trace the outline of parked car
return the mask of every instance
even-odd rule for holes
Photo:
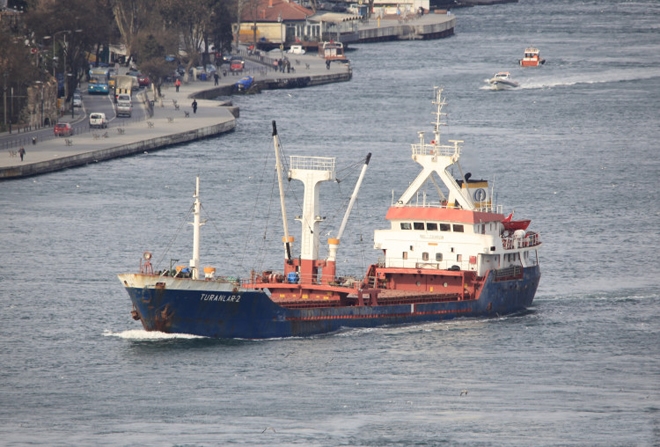
[[[233,72],[239,72],[243,71],[245,62],[242,58],[238,57],[233,57],[230,62],[230,71]]]
[[[291,45],[290,49],[287,52],[291,54],[297,54],[302,55],[306,53],[306,51],[303,47],[302,45]]]
[[[57,123],[54,127],[54,135],[57,136],[61,137],[62,136],[67,137],[73,135],[73,130],[72,126],[68,123]]]
[[[213,64],[207,64],[205,67],[206,72],[212,77],[218,71],[217,67]]]
[[[108,122],[105,114],[103,113],[95,112],[97,113],[91,113],[90,115],[89,122],[90,128],[107,128],[108,124]]]
[[[148,87],[150,84],[150,80],[147,76],[142,74],[141,72],[133,70],[129,70],[127,73],[128,76],[133,76],[137,78],[138,80],[138,85],[141,87]]]
[[[76,107],[82,107],[82,96],[78,93],[74,93],[72,101],[73,101],[73,106]]]
[[[192,73],[195,73],[198,80],[202,80],[206,81],[209,77],[209,76],[206,72],[204,67],[202,66],[197,66],[192,69]]]

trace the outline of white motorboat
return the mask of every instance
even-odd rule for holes
[[[510,78],[510,72],[497,72],[492,78],[487,80],[488,83],[496,89],[500,89],[515,88],[519,87],[519,83]]]

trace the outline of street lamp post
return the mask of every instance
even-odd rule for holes
[[[280,27],[280,33],[281,41],[280,46],[282,60],[284,57],[283,51],[284,47],[284,42],[283,19],[281,14],[280,12],[277,19]]]
[[[14,89],[12,86],[10,89],[11,94],[10,99],[10,111],[9,130],[10,135],[12,132],[13,109],[13,105]]]
[[[44,85],[42,81],[36,81],[35,83],[39,86],[40,92],[41,101],[40,116],[40,122],[38,127],[41,127],[43,124],[44,105],[43,96],[43,89]],[[34,107],[36,108],[36,103]],[[35,110],[35,114],[36,116],[36,112]],[[36,97],[35,100],[37,99]]]
[[[57,78],[56,77],[56,62],[57,58],[55,52],[56,36],[63,33],[66,34],[71,33],[71,30],[61,30],[61,31],[54,32],[52,36],[44,36],[43,39],[45,40],[52,39],[52,61],[53,77]]]
[[[71,105],[71,117],[74,118],[74,105],[73,96],[72,94]],[[71,77],[74,75],[71,73],[67,73],[66,77]],[[68,78],[66,81],[65,87],[68,86]],[[65,93],[65,98],[68,97],[68,93]]]
[[[7,80],[8,74],[6,71],[3,75],[4,84],[3,85],[3,98],[4,102],[3,115],[3,123],[6,128],[7,120],[7,100],[6,102]]]

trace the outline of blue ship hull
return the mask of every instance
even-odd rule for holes
[[[337,331],[342,328],[368,328],[387,325],[410,324],[444,320],[460,317],[485,317],[510,314],[524,310],[531,305],[540,280],[540,268],[536,266],[524,268],[522,278],[496,281],[491,274],[485,281],[477,300],[431,302],[368,306],[344,306],[290,309],[274,303],[265,291],[244,289],[222,292],[203,290],[160,289],[149,287],[126,287],[139,318],[147,331],[156,330],[169,333],[182,333],[217,338],[234,338],[257,339],[315,335]]]

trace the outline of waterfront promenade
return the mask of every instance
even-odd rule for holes
[[[247,69],[240,75],[221,76],[217,87],[211,80],[186,82],[177,93],[172,84],[162,88],[164,99],[154,101],[151,91],[144,90],[134,95],[134,108],[141,107],[145,109],[145,120],[113,118],[109,128],[92,130],[69,137],[55,137],[43,130],[18,134],[0,134],[0,181],[28,177],[81,166],[106,160],[160,149],[229,132],[235,128],[239,110],[228,101],[219,101],[214,98],[232,95],[232,87],[242,76],[252,75],[256,85],[263,89],[306,87],[350,80],[353,72],[349,64],[334,63],[327,68],[324,60],[315,54],[291,55],[274,51],[262,60],[248,56],[243,48],[241,52],[248,60]],[[364,41],[393,40],[397,38],[420,38],[424,34],[439,36],[453,34],[454,18],[443,15],[429,15],[405,21],[388,19],[376,20],[360,26]],[[71,115],[61,117],[60,122],[87,123],[89,112],[82,109]],[[284,73],[273,69],[272,60],[283,56],[290,58],[292,70]],[[191,105],[194,97],[198,101],[197,113],[193,113]],[[19,151],[22,146],[25,150],[24,160],[20,158]],[[36,144],[32,144],[32,137],[40,132]],[[20,136],[21,142],[15,141]]]
[[[178,93],[172,84],[162,89],[163,99],[154,101],[150,112],[149,101],[153,101],[150,90],[142,91],[134,95],[134,108],[143,107],[147,113],[145,120],[113,119],[108,129],[96,129],[69,137],[49,137],[32,145],[30,132],[20,134],[27,143],[20,146],[5,147],[0,154],[0,181],[27,177],[84,165],[114,158],[162,149],[170,146],[213,136],[232,131],[235,127],[239,111],[230,101],[220,101],[213,99],[202,99],[216,97],[227,91],[244,75],[254,76],[256,82],[271,83],[282,80],[295,79],[300,77],[332,81],[328,76],[347,74],[351,68],[343,64],[332,64],[328,70],[324,60],[315,55],[290,56],[299,61],[296,71],[291,73],[282,73],[264,65],[252,66],[240,75],[221,76],[217,87],[212,81],[196,81],[182,84]],[[73,117],[69,114],[62,117],[58,122],[88,122],[88,113],[78,109]],[[193,114],[192,105],[193,98],[197,98],[197,112]],[[18,150],[23,146],[26,152],[22,162]],[[0,142],[13,137],[5,133],[0,135]]]

